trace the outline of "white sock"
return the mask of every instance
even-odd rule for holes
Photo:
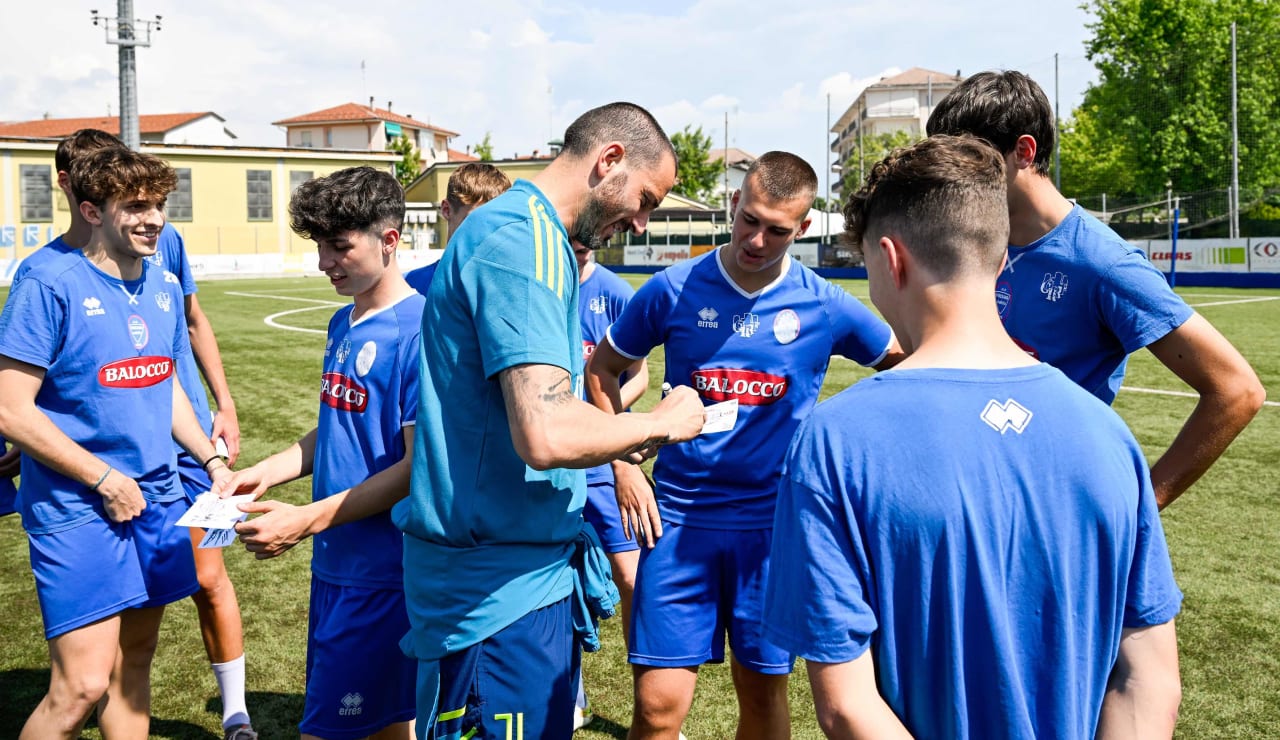
[[[223,728],[250,723],[245,698],[245,658],[243,654],[239,657],[229,662],[211,664],[222,697],[223,709]]]
[[[585,692],[583,682],[583,675],[580,667],[577,677],[577,691],[575,703],[576,707],[584,711],[588,708],[587,698]]]

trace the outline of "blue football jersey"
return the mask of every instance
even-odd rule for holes
[[[320,500],[353,487],[402,459],[406,453],[403,427],[414,424],[417,410],[421,318],[425,299],[416,292],[387,307],[352,321],[353,306],[344,306],[330,320],[320,386],[320,404],[313,473],[313,499]],[[401,533],[392,522],[389,512],[383,512],[318,533],[314,538],[312,568],[317,577],[337,585],[402,589],[403,585]]]
[[[406,282],[415,290],[422,295],[426,296],[433,277],[440,262],[436,262],[410,271],[404,275]]]
[[[142,278],[127,282],[105,274],[76,250],[29,272],[14,290],[0,319],[0,354],[46,370],[35,404],[70,438],[124,474],[136,480],[147,500],[164,501],[180,498],[172,433],[172,380],[177,362],[190,355],[180,290],[144,261]],[[103,513],[100,495],[24,455],[22,462],[20,509],[26,529],[33,533],[59,532]]]
[[[714,529],[765,528],[772,525],[777,480],[785,449],[798,423],[816,404],[831,355],[840,354],[868,367],[881,362],[892,342],[892,330],[856,299],[787,256],[781,277],[756,293],[744,293],[723,269],[718,250],[661,271],[641,287],[607,334],[611,344],[623,355],[638,360],[660,344],[665,347],[665,381],[673,386],[690,385],[708,404],[737,399],[739,406],[735,427],[727,432],[703,434],[691,441],[662,448],[653,469],[661,515],[673,522]]]
[[[588,361],[598,343],[603,341],[608,327],[620,315],[635,291],[627,282],[608,269],[596,264],[586,281],[581,283],[578,309],[582,330],[584,363]],[[587,482],[591,483],[613,479],[611,466],[606,464],[586,470]]]

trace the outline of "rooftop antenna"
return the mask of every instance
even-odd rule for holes
[[[120,127],[121,139],[132,150],[139,150],[141,144],[138,117],[135,47],[149,47],[152,29],[158,33],[161,29],[161,15],[155,15],[153,21],[133,18],[133,0],[117,0],[118,15],[115,19],[101,16],[97,10],[90,10],[93,26],[103,25],[107,44],[119,45],[119,71]]]

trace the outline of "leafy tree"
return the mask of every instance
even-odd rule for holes
[[[683,130],[672,135],[671,140],[678,159],[677,181],[672,191],[678,194],[715,205],[719,199],[714,195],[724,167],[722,160],[710,161],[709,154],[712,143],[710,136],[705,135],[701,126],[693,129],[687,124]]]
[[[855,192],[861,187],[863,180],[872,167],[898,148],[909,146],[919,139],[904,129],[899,131],[864,136],[861,145],[861,156],[857,147],[853,149],[850,156],[844,164],[841,179],[841,193],[847,195]]]
[[[401,159],[395,163],[395,176],[402,186],[407,188],[419,175],[421,167],[421,161],[418,153],[411,140],[404,136],[398,136],[388,143],[388,149],[401,154]]]
[[[1132,194],[1135,190],[1135,168],[1130,148],[1125,146],[1123,138],[1112,136],[1100,129],[1096,107],[1086,104],[1076,109],[1073,117],[1062,122],[1060,152],[1062,177],[1060,190],[1070,198],[1103,193],[1114,194]]]
[[[493,146],[491,142],[491,132],[486,132],[482,140],[474,146],[473,151],[474,155],[484,162],[493,161]]]

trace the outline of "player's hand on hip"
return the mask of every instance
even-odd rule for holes
[[[618,504],[624,535],[628,540],[634,539],[637,543],[652,548],[662,535],[662,524],[652,485],[640,468],[635,466],[615,466],[615,494]]]
[[[688,386],[681,385],[676,387],[657,404],[651,413],[661,419],[659,429],[666,433],[662,444],[689,441],[699,435],[705,422],[705,413],[703,403],[697,392]]]
[[[97,487],[97,491],[103,498],[105,510],[111,521],[121,523],[128,521],[140,515],[147,505],[139,487],[133,479],[112,468]]]
[[[255,554],[256,559],[268,559],[282,554],[309,535],[308,527],[310,520],[303,508],[272,500],[240,504],[240,510],[250,513],[259,513],[263,515],[237,524],[235,529],[246,549]]]
[[[227,449],[227,465],[234,465],[240,452],[240,439],[241,435],[235,405],[220,408],[213,419],[213,427],[211,437],[212,442],[221,437]]]

